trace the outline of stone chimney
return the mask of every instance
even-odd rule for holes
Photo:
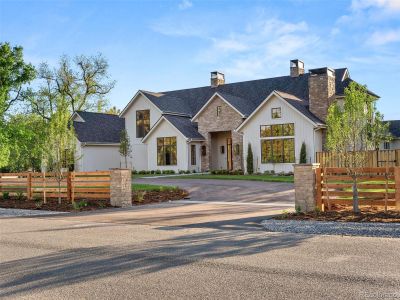
[[[290,76],[293,77],[297,77],[304,74],[304,62],[301,61],[297,59],[295,59],[290,61]]]
[[[335,70],[327,67],[321,68],[309,70],[308,89],[309,87],[309,110],[316,116],[323,121],[326,121],[329,106],[335,99],[336,90],[335,87]]]
[[[223,73],[216,71],[212,72],[211,73],[211,86],[213,87],[217,87],[217,86],[225,84],[225,77]]]

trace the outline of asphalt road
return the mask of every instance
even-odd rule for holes
[[[297,234],[269,233],[262,230],[257,224],[262,215],[275,214],[274,209],[254,206],[224,205],[198,203],[194,204],[168,204],[123,210],[115,210],[92,214],[65,215],[0,219],[0,297],[26,299],[257,299],[391,299],[400,297],[400,239],[329,236],[314,236]]]

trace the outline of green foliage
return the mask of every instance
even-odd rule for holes
[[[10,198],[9,192],[3,192],[3,200],[9,200]]]
[[[24,198],[24,193],[20,191],[16,193],[17,199],[18,200],[23,200]]]
[[[299,214],[303,211],[302,210],[300,206],[298,205],[296,205],[295,208],[296,213]]]
[[[250,142],[248,145],[247,158],[246,157],[247,166],[247,173],[249,174],[253,174],[254,172],[253,154],[252,148]]]
[[[42,199],[38,198],[34,198],[33,200],[35,204],[36,208],[38,208],[38,209],[42,207],[43,203]]]
[[[307,163],[307,159],[306,146],[305,142],[303,142],[301,147],[300,156],[300,164],[305,164]]]
[[[75,210],[81,210],[83,208],[88,206],[88,205],[87,201],[83,200],[82,200],[78,202],[73,201],[75,202],[72,202],[72,205]]]
[[[125,129],[121,131],[120,136],[120,141],[119,152],[122,157],[124,157],[125,163],[125,167],[128,168],[128,162],[127,158],[130,157],[131,157],[132,151],[132,147],[131,145],[129,136],[126,129]]]

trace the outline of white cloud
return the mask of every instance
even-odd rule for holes
[[[353,0],[351,6],[352,10],[360,10],[370,8],[379,8],[390,11],[394,10],[396,11],[400,11],[400,1],[398,0]]]
[[[400,29],[396,29],[398,30],[377,31],[373,32],[369,39],[368,38],[367,44],[375,46],[379,46],[386,45],[386,44],[400,41]]]
[[[178,7],[180,10],[184,10],[189,8],[193,6],[193,3],[189,0],[182,0],[181,4],[180,2],[178,6]]]

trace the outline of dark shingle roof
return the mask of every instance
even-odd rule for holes
[[[174,112],[194,116],[215,93],[217,92],[239,111],[246,116],[250,115],[273,90],[278,90],[292,95],[300,99],[304,102],[301,112],[305,112],[308,105],[308,83],[309,73],[297,77],[285,76],[226,84],[215,87],[209,86],[187,89],[154,93],[142,91],[152,102],[164,112]],[[347,69],[345,68],[335,69],[336,79],[335,83],[337,94],[341,95],[352,80],[348,78],[342,80]]]
[[[388,121],[384,121],[388,123],[389,123],[389,131],[393,137],[400,138],[400,120],[392,120]]]
[[[204,140],[204,137],[199,133],[197,128],[197,124],[192,122],[191,121],[189,117],[180,116],[172,115],[164,115],[165,118],[184,135],[186,138],[191,139]]]
[[[95,143],[120,143],[120,132],[125,128],[125,124],[124,119],[116,115],[109,114],[88,112],[79,111],[75,113],[77,113],[85,122],[74,121],[73,124],[77,137],[80,142]]]

